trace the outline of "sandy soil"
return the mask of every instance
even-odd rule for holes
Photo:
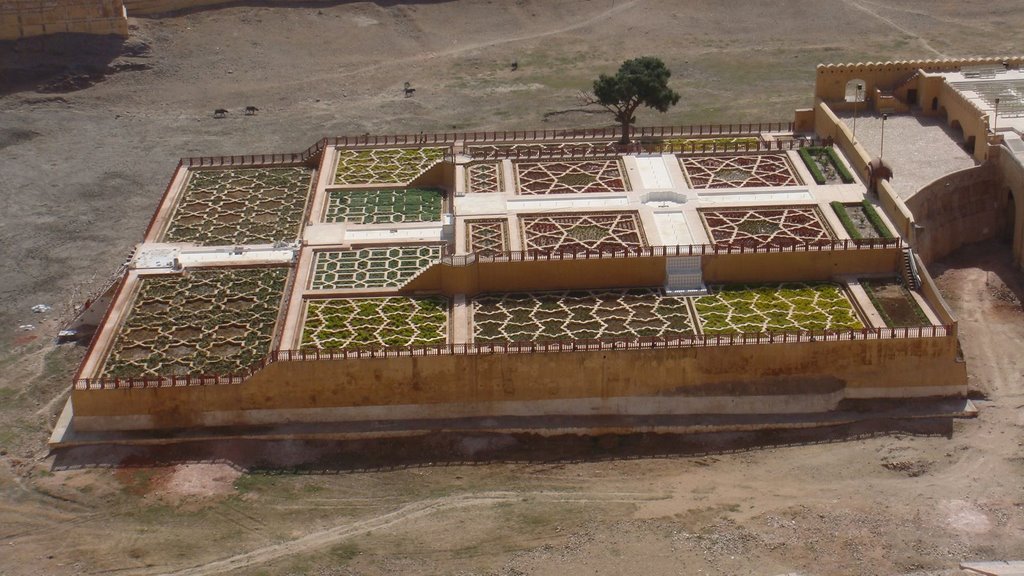
[[[608,1],[344,3],[292,8],[240,6],[157,19],[132,19],[132,40],[117,52],[97,48],[86,67],[34,79],[33,62],[86,58],[66,46],[64,55],[0,54],[0,67],[21,67],[0,92],[0,394],[0,574],[621,574],[946,574],[962,559],[1018,557],[1024,548],[1023,427],[1021,278],[998,243],[963,250],[932,270],[961,318],[964,351],[983,414],[977,420],[909,427],[834,430],[816,437],[564,439],[551,444],[520,438],[436,438],[423,443],[334,446],[299,444],[204,446],[157,454],[136,449],[81,451],[54,459],[43,446],[82,350],[49,344],[71,305],[102,285],[138,241],[179,156],[302,150],[322,134],[601,125],[610,119],[576,111],[576,91],[629,55],[659,54],[675,72],[683,103],[667,115],[640,114],[641,123],[783,120],[810,102],[815,62],[1010,53],[1018,49],[1024,16],[1016,0],[964,3],[911,0],[894,7],[868,0],[696,1]],[[413,99],[401,96],[405,80],[418,89]],[[37,302],[55,307],[48,314],[29,311]],[[220,106],[232,111],[223,121],[210,118]],[[246,104],[262,109],[254,118],[241,116]],[[75,92],[68,86],[98,82]]]

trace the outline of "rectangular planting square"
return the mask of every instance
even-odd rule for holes
[[[308,349],[343,349],[422,345],[447,343],[449,304],[447,299],[439,298],[376,297],[368,298],[308,299],[301,346]]]
[[[634,340],[645,337],[672,337],[689,336],[694,333],[685,297],[664,296],[659,289],[629,289],[624,290],[574,291],[491,294],[476,297],[472,303],[474,341],[478,344],[511,342],[554,341],[589,339],[615,339]]]
[[[442,247],[435,245],[412,245],[408,246],[375,247],[356,250],[334,251],[324,251],[316,253],[311,289],[350,289],[400,286],[420,271],[426,269],[440,258]]]
[[[786,154],[766,154],[716,155],[714,156],[683,156],[678,159],[692,188],[701,189],[796,186],[802,184],[786,157]]]
[[[639,248],[647,246],[641,223],[637,212],[621,212],[552,214],[532,214],[520,215],[519,219],[524,249],[549,252],[618,251]]]
[[[884,321],[887,327],[895,328],[900,327],[927,326],[931,324],[927,316],[922,310],[913,296],[896,278],[884,278],[882,279],[860,279],[859,282],[867,294],[872,304]]]
[[[487,219],[485,220],[470,220],[466,222],[467,246],[468,252],[484,255],[490,255],[503,253],[509,251],[508,221],[504,219]]]
[[[521,162],[514,163],[520,195],[537,195],[579,193],[620,192],[628,190],[622,165],[619,159],[607,159],[603,160],[571,161]]]
[[[471,193],[500,193],[502,190],[502,174],[501,165],[496,162],[491,163],[479,163],[470,165],[467,169],[468,183],[468,191]]]
[[[348,222],[356,224],[379,224],[413,222],[437,222],[441,220],[444,193],[442,189],[428,188],[405,188],[401,189],[357,190],[330,190],[324,222]]]
[[[833,236],[829,228],[815,206],[799,206],[794,207],[735,209],[722,209],[700,210],[699,212],[706,229],[714,244],[721,247],[766,248],[784,248],[807,245],[825,245],[833,242]]]
[[[180,275],[145,277],[139,280],[141,286],[113,343],[100,375],[105,378],[230,374],[242,373],[264,358],[268,354],[289,268],[271,268],[192,270]]]
[[[304,167],[280,168],[237,168],[222,170],[197,170],[190,173],[182,195],[176,206],[167,229],[160,242],[188,242],[205,246],[217,246],[247,244],[269,244],[279,241],[293,241],[298,237],[310,187],[312,170]]]
[[[339,185],[407,184],[444,159],[445,148],[436,147],[426,148],[402,148],[355,150],[344,149],[339,151],[334,184]]]
[[[695,309],[704,333],[708,335],[726,334],[757,333],[803,330],[833,330],[860,329],[864,326],[841,286],[830,283],[784,283],[782,284],[712,286],[710,294],[694,298]]]

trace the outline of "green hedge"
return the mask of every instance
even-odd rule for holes
[[[801,157],[811,174],[816,183],[820,185],[825,184],[826,180],[817,163],[812,156],[809,148],[802,148],[798,150]]]
[[[894,234],[887,227],[871,203],[866,199],[862,201],[863,209],[869,221],[882,238],[890,239],[895,238]]]
[[[833,148],[827,148],[827,153],[830,159],[837,171],[843,183],[853,183],[854,179],[847,169],[844,163],[842,162]]]
[[[842,223],[844,228],[852,239],[861,239],[862,237],[849,215],[844,204],[838,201],[834,201],[830,203],[832,208]]]
[[[823,152],[828,156],[829,161],[835,169],[839,177],[843,183],[851,183],[855,180],[832,147],[808,147],[799,149],[799,154],[811,173],[813,178],[817,184],[825,184],[826,178],[814,158],[814,155]]]

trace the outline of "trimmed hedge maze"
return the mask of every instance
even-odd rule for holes
[[[242,373],[268,354],[289,268],[251,268],[241,269],[194,270],[184,274],[141,278],[140,289],[113,343],[100,375],[105,378],[230,374]]]
[[[372,248],[342,251],[325,251],[316,253],[311,289],[348,289],[390,287],[398,287],[419,272],[438,260],[441,254],[440,246],[416,245]]]
[[[444,195],[444,190],[432,188],[406,188],[400,189],[365,190],[330,190],[328,197],[324,222],[348,222],[356,224],[371,224],[417,222],[433,222],[440,221]]]
[[[680,157],[680,162],[692,188],[701,189],[796,186],[802,183],[791,167],[786,154],[744,154],[742,155],[726,155],[699,157]]]
[[[560,252],[612,251],[638,248],[647,246],[638,214],[634,212],[621,212],[557,214],[549,215],[523,215],[519,217],[524,249],[529,250]]]
[[[621,338],[631,340],[643,337],[668,337],[693,335],[693,327],[685,297],[664,297],[658,289],[631,289],[627,290],[573,291],[539,293],[512,293],[479,296],[473,300],[473,335],[475,343],[482,344],[510,342]]]
[[[709,335],[722,334],[757,333],[799,330],[829,330],[860,329],[864,326],[846,295],[839,285],[828,283],[785,283],[768,285],[734,285],[713,287],[709,295],[697,297],[693,301],[704,333]]]
[[[539,195],[577,193],[622,192],[628,190],[621,162],[617,159],[568,162],[516,162],[515,166],[520,195]]]
[[[444,159],[445,148],[437,147],[423,148],[375,149],[361,150],[340,150],[334,182],[337,185],[407,184]]]
[[[310,186],[312,170],[304,167],[258,168],[219,170],[197,170],[192,172],[161,242],[189,242],[206,246],[270,243],[294,240],[298,237]]]
[[[820,216],[817,207],[811,206],[740,209],[700,210],[699,212],[709,234],[715,244],[723,247],[766,248],[787,248],[792,246],[815,245],[823,245],[832,242],[833,237],[827,225]]]
[[[301,344],[302,348],[338,349],[443,344],[447,342],[449,308],[447,299],[437,298],[375,297],[373,298],[319,299],[308,300]]]

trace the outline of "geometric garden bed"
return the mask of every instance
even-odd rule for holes
[[[393,297],[312,299],[307,301],[301,345],[305,349],[340,349],[442,344],[447,342],[449,304],[447,299],[438,297],[417,298]]]
[[[798,207],[747,208],[704,210],[698,211],[714,244],[723,247],[764,248],[784,248],[807,245],[824,245],[832,242],[833,237],[827,225],[820,216],[816,206],[796,206]]]
[[[829,283],[794,283],[755,285],[730,285],[711,287],[710,294],[694,298],[695,308],[705,334],[712,335],[721,334],[760,333],[799,330],[832,330],[859,329],[865,327],[840,285]]]
[[[305,167],[278,167],[274,168],[241,168],[190,171],[186,186],[175,208],[161,242],[187,242],[205,246],[222,246],[244,244],[270,244],[280,241],[293,241],[298,236],[308,194],[312,170]]]
[[[286,266],[270,268],[195,269],[179,275],[165,275],[140,278],[138,291],[112,345],[101,374],[105,378],[231,374],[243,372],[268,354],[289,270]]]

